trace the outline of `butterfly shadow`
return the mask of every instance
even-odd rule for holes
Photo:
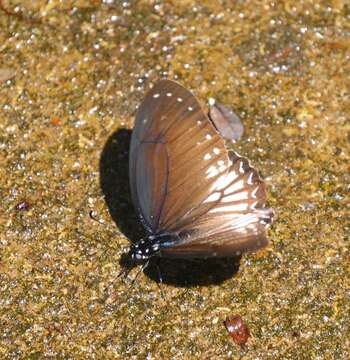
[[[100,185],[105,198],[110,215],[120,231],[132,242],[135,243],[144,235],[144,231],[136,213],[132,203],[129,182],[129,149],[131,137],[131,130],[122,128],[113,133],[108,139],[103,149],[100,159]]]
[[[235,258],[218,258],[196,259],[172,259],[162,258],[156,262],[151,264],[145,269],[145,273],[147,276],[155,281],[160,281],[160,275],[163,283],[180,287],[188,287],[199,286],[218,285],[222,283],[226,280],[234,276],[239,271],[240,257]]]
[[[100,159],[100,185],[106,201],[108,209],[113,220],[116,224],[118,228],[131,242],[135,243],[146,234],[139,220],[132,203],[129,182],[129,149],[131,137],[131,130],[127,129],[119,129],[110,136],[103,149]],[[161,276],[163,283],[180,287],[203,286],[214,284],[219,284],[235,275],[238,271],[239,267],[240,257],[234,258],[184,259],[172,259],[162,258],[157,261],[150,261],[150,265],[145,268],[144,273],[151,279],[155,281],[159,281]],[[126,254],[121,257],[120,262],[121,267],[127,271],[134,266]]]

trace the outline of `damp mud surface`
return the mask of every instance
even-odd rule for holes
[[[0,7],[0,358],[9,359],[350,359],[350,98],[350,9],[348,1],[154,1],[150,0],[130,1],[38,1],[2,0]],[[244,135],[232,148],[248,158],[266,180],[269,204],[277,213],[269,232],[270,246],[257,253],[244,255],[239,259],[200,261],[161,261],[164,299],[157,285],[157,273],[151,266],[130,285],[138,270],[134,267],[126,279],[119,277],[123,256],[129,244],[144,235],[131,202],[128,181],[128,148],[136,110],[146,91],[160,78],[175,79],[194,92],[205,107],[211,97],[235,110],[245,126]],[[243,349],[233,342],[222,321],[238,314],[248,327],[250,336]],[[99,221],[90,218],[90,210]]]

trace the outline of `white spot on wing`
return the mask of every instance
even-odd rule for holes
[[[166,94],[166,96],[171,97],[172,96],[172,92],[171,94],[170,92]]]
[[[243,165],[243,161],[240,161],[239,167],[239,171],[242,175],[244,172]]]
[[[256,208],[256,204],[257,206],[258,201],[256,201],[249,207],[253,210],[257,209]]]
[[[221,196],[219,192],[214,192],[216,193],[213,193],[203,201],[203,203],[212,202],[219,200],[220,196]]]
[[[207,171],[206,173],[208,174],[207,177],[207,179],[215,176],[219,174],[219,172],[218,168],[214,166],[210,166]]]
[[[248,193],[249,192],[245,191],[233,195],[225,196],[222,198],[221,202],[228,202],[239,201],[248,199]]]
[[[157,93],[153,95],[153,98],[157,98],[161,95],[158,93]]]
[[[204,160],[208,160],[211,159],[211,156],[208,152],[206,155],[205,153]]]
[[[190,105],[188,108],[189,111],[192,111],[193,109]]]
[[[209,140],[213,137],[209,134],[207,134],[206,137],[207,140]]]
[[[239,158],[243,158],[242,157],[240,154],[235,151],[233,151],[234,155]]]
[[[182,98],[180,97],[178,98],[177,99],[178,102],[182,102]]]
[[[256,194],[259,188],[259,186],[257,186],[253,191],[251,195],[252,195],[253,198],[256,198]]]
[[[234,181],[233,180],[237,178],[237,173],[234,171],[230,171],[229,173],[222,176],[218,179],[216,186],[217,186],[217,190],[221,190],[225,188],[230,184]]]
[[[215,166],[211,166],[207,169],[206,174],[208,174],[214,170],[215,170]]]
[[[225,206],[216,207],[212,209],[209,211],[210,213],[221,212],[235,212],[246,211],[248,208],[248,204],[246,203],[242,203],[238,204]]]
[[[244,185],[244,180],[240,180],[240,181],[235,182],[230,186],[228,188],[224,190],[224,195],[232,193],[240,189],[243,189]]]
[[[250,186],[251,185],[253,184],[252,180],[254,173],[255,172],[251,172],[249,175],[247,182]]]
[[[215,147],[213,149],[214,154],[218,155],[220,153],[220,149],[219,149]]]

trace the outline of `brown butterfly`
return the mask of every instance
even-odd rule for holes
[[[274,211],[265,207],[266,199],[265,187],[256,170],[250,166],[248,160],[234,152],[226,149],[224,139],[237,139],[243,130],[238,117],[223,107],[218,106],[210,111],[211,119],[205,114],[196,98],[186,89],[174,81],[161,80],[147,94],[138,111],[131,140],[130,157],[130,182],[133,201],[148,235],[130,247],[129,255],[133,260],[146,262],[153,257],[203,258],[237,256],[246,251],[254,251],[268,244],[266,229],[272,221]]]

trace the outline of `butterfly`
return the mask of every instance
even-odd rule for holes
[[[135,261],[147,262],[155,257],[192,258],[227,257],[240,256],[243,252],[257,250],[267,245],[267,227],[271,224],[273,217],[273,210],[266,207],[266,195],[265,186],[257,171],[249,164],[248,160],[225,147],[225,139],[236,140],[244,129],[235,113],[228,113],[225,107],[215,106],[210,112],[210,119],[206,114],[193,94],[178,83],[170,80],[160,80],[146,95],[138,110],[131,139],[129,159],[129,175],[132,200],[147,233],[146,237],[131,245],[128,255]]]

